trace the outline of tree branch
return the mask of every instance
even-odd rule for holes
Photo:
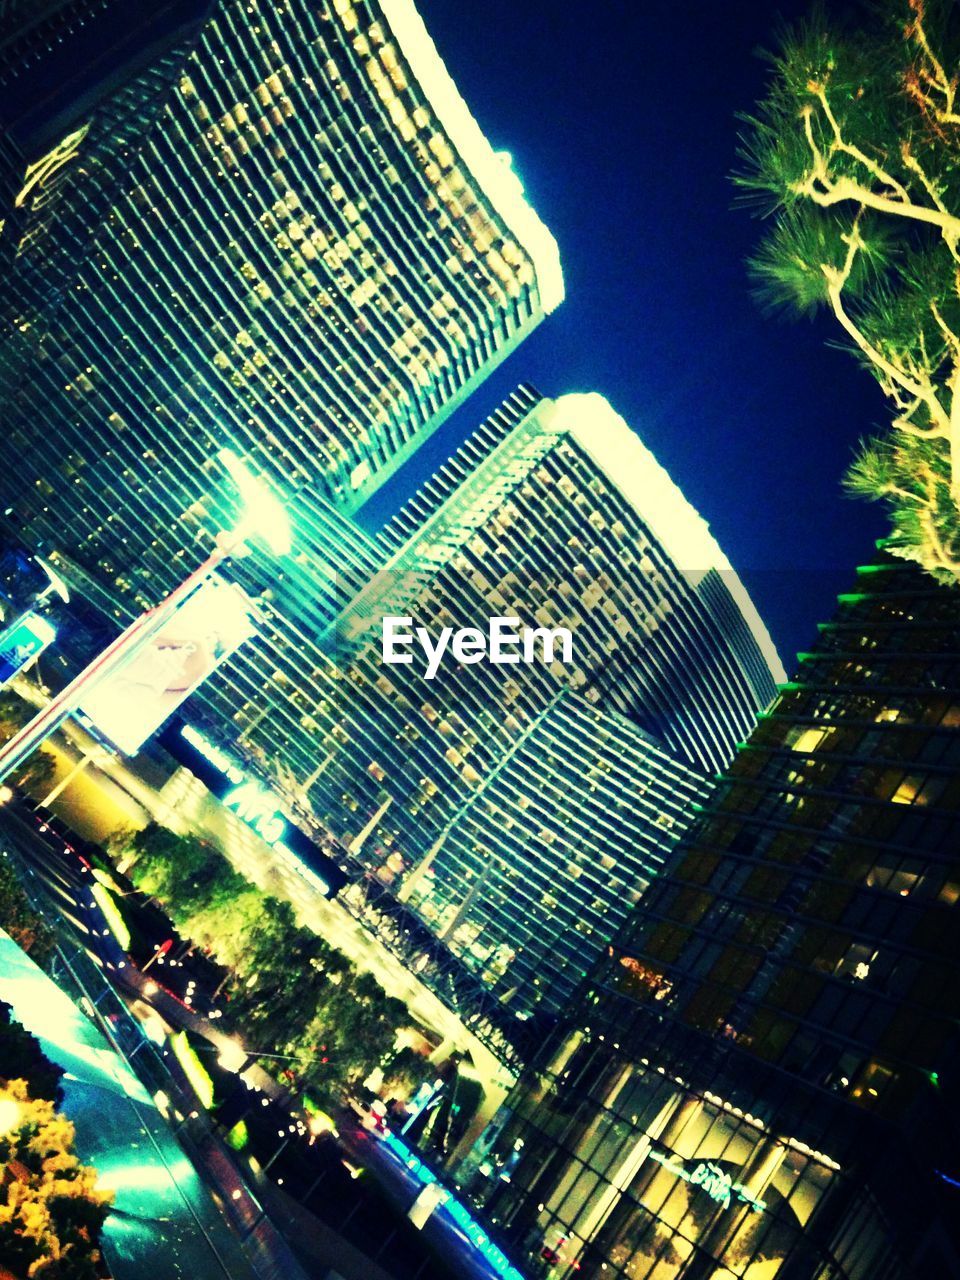
[[[901,146],[901,156],[905,166],[915,173],[937,209],[949,216],[949,211],[943,202],[935,186],[911,151],[909,141],[904,141]]]
[[[951,407],[948,438],[949,442],[950,492],[954,503],[960,508],[960,361],[956,361],[951,388]]]
[[[938,227],[945,242],[955,258],[960,237],[960,218],[941,207],[930,207],[915,203],[901,184],[857,148],[838,141],[836,146],[860,161],[880,181],[899,193],[899,198],[884,195],[847,176],[831,178],[827,158],[814,137],[812,120],[813,108],[808,104],[802,111],[804,133],[812,158],[812,168],[808,177],[792,186],[796,192],[807,196],[823,208],[849,200],[877,211],[926,223]],[[829,108],[824,91],[818,88],[817,97],[823,106],[835,135],[840,126]]]
[[[927,428],[921,427],[911,422],[906,418],[895,418],[892,423],[895,428],[908,435],[929,440],[950,438],[950,433],[948,429],[942,426]]]
[[[931,299],[929,304],[932,314],[946,341],[958,356],[960,356],[960,338],[945,321],[935,299]]]
[[[945,569],[956,576],[960,576],[960,557],[954,554],[941,537],[936,521],[935,509],[925,505],[925,509],[918,513],[918,517],[924,532],[925,541],[927,546],[932,553],[933,565],[927,567],[933,567]]]
[[[821,193],[807,183],[798,184],[795,188],[800,194],[806,194],[823,208],[846,201],[852,201],[879,212],[887,213],[925,223],[938,227],[946,244],[953,250],[960,238],[960,217],[921,205],[902,202],[882,195],[846,176],[834,181],[824,181],[825,192]]]
[[[957,84],[956,79],[949,79],[943,66],[934,53],[925,31],[924,22],[925,11],[923,0],[913,0],[912,7],[916,15],[915,19],[907,31],[907,35],[915,38],[928,64],[932,68],[933,74],[928,74],[928,80],[944,95],[945,111],[935,111],[939,119],[945,122],[960,123],[960,116],[954,115],[954,109]]]
[[[926,405],[931,418],[937,428],[947,432],[950,428],[950,420],[931,385],[924,385],[910,377],[868,340],[845,309],[842,293],[850,274],[858,251],[862,246],[856,222],[849,236],[844,237],[848,247],[843,268],[836,268],[829,264],[820,264],[827,283],[828,298],[835,316],[843,329],[875,367],[884,373],[888,380],[903,388],[911,396]],[[956,402],[960,407],[960,397],[956,397]]]
[[[840,126],[831,108],[825,90],[820,86],[815,93],[834,135],[835,147],[860,163],[876,178],[898,194],[904,204],[910,203],[909,194],[900,182],[880,166],[858,147],[844,140]]]

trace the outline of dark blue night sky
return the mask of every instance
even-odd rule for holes
[[[729,174],[736,167],[737,112],[751,109],[768,71],[755,50],[773,43],[778,11],[760,0],[720,3],[632,0],[419,0],[418,7],[452,75],[494,147],[510,150],[528,196],[559,242],[568,298],[365,509],[365,520],[379,524],[521,380],[548,394],[596,389],[631,423],[704,517],[743,578],[790,669],[795,651],[811,645],[816,622],[832,614],[835,593],[850,588],[854,566],[868,558],[885,525],[881,508],[844,497],[839,481],[857,439],[885,420],[881,392],[848,352],[828,345],[837,335],[827,317],[814,323],[765,318],[752,296],[744,262],[761,234],[761,223],[735,201]],[[795,0],[779,7],[790,21],[808,8]]]

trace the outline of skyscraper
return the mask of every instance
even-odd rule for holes
[[[632,921],[586,985],[568,1021],[511,1102],[516,1112],[479,1180],[490,1212],[526,1253],[529,1274],[556,1277],[762,1277],[766,1280],[870,1280],[958,1274],[957,992],[960,988],[958,816],[960,809],[960,596],[911,565],[885,556],[864,569],[771,711],[763,717]]]
[[[773,693],[782,669],[745,590],[703,522],[628,425],[597,395],[568,395],[552,401],[521,387],[383,532],[387,563],[338,619],[336,664],[343,677],[326,710],[337,718],[324,744],[325,764],[310,793],[316,813],[380,879],[390,883],[515,1012],[553,1011],[580,978],[683,830],[692,802],[705,797],[707,775],[724,765]],[[406,665],[383,664],[383,616],[408,617],[436,637],[442,627],[482,626],[490,616],[516,617],[518,630],[539,644],[559,625],[571,633],[570,653],[537,653],[531,665],[459,662],[448,654],[431,678],[417,655]]]
[[[206,548],[229,503],[214,455],[230,445],[283,491],[296,522],[295,557],[279,566],[237,565],[236,574],[263,605],[262,631],[204,696],[212,718],[303,778],[316,766],[311,716],[325,696],[325,662],[314,641],[337,608],[335,595],[369,576],[381,558],[377,547],[345,517],[562,298],[562,279],[554,240],[524,199],[519,182],[472,121],[409,0],[312,4],[302,0],[251,7],[243,0],[215,4],[142,146],[119,151],[121,173],[109,165],[110,197],[70,284],[3,405],[5,431],[0,446],[0,502],[24,543],[54,553],[77,594],[120,623],[164,595]],[[44,231],[60,246],[58,227],[80,219],[88,193],[81,181],[58,187],[56,223]],[[29,276],[7,327],[38,326],[51,309]],[[85,35],[74,20],[82,5],[63,6],[63,44]]]
[[[455,815],[443,837],[405,880],[400,892],[500,1000],[519,1017],[558,1013],[665,862],[689,823],[694,806],[708,797],[712,785],[620,714],[598,710],[577,694],[561,689],[489,774],[485,784]]]
[[[0,6],[0,283],[0,403],[14,388],[86,259],[96,231],[122,187],[130,161],[142,145],[174,83],[212,0],[159,0],[147,9],[117,0],[56,0],[44,4],[15,1]]]

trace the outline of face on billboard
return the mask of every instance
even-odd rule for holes
[[[156,635],[121,668],[98,683],[84,699],[81,712],[92,721],[96,729],[124,753],[133,754],[201,683],[254,632],[248,599],[240,588],[214,576],[198,589]]]
[[[33,613],[27,613],[16,620],[0,632],[0,689],[7,684],[51,643],[55,636],[55,629],[47,620]]]

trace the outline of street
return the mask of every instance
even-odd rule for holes
[[[442,1205],[424,1226],[420,1245],[414,1227],[402,1222],[424,1185],[385,1143],[366,1132],[349,1109],[338,1114],[336,1143],[328,1134],[318,1140],[308,1135],[298,1101],[259,1062],[249,1061],[235,1087],[249,1093],[245,1113],[254,1135],[264,1140],[271,1181],[325,1220],[329,1220],[360,1248],[371,1248],[393,1275],[494,1280],[505,1271],[492,1265],[486,1250],[478,1248]],[[42,818],[20,801],[2,811],[3,832],[75,945],[126,994],[127,1003],[161,1018],[162,1026],[185,1029],[211,1046],[210,1070],[222,1077],[215,1058],[236,1056],[236,1038],[199,1010],[211,1010],[210,994],[193,985],[195,1009],[188,1006],[181,996],[199,967],[209,970],[208,963],[185,954],[176,969],[156,963],[145,976],[131,961],[108,926],[90,891],[95,878],[82,852],[83,842],[74,843],[59,822]],[[232,1215],[254,1226],[264,1216],[261,1208],[244,1209],[250,1193],[245,1187],[231,1206]],[[162,1053],[167,1078],[183,1091],[190,1086],[170,1054]],[[422,1270],[423,1247],[438,1260],[429,1271]],[[375,1180],[355,1180],[356,1169],[370,1170]]]

